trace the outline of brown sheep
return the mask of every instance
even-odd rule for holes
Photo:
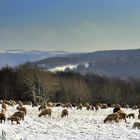
[[[126,113],[125,113],[121,110],[120,110],[117,112],[115,113],[119,115],[119,119],[121,120],[125,120],[126,123],[126,117],[127,117]]]
[[[91,106],[89,104],[87,107],[86,105],[86,110],[88,110],[88,112],[91,108]]]
[[[136,128],[140,129],[140,123],[139,122],[135,122],[133,125],[133,129],[134,128],[138,127]]]
[[[19,120],[20,122],[20,118],[17,116],[11,116],[11,117],[6,119],[11,120],[12,125],[14,121],[18,123],[16,124],[20,124]]]
[[[112,114],[110,114],[105,118],[104,123],[108,122],[109,120],[109,122],[114,121],[117,123],[118,121],[119,123],[119,115],[114,113]]]
[[[63,109],[61,115],[62,118],[67,116],[68,118],[68,110],[67,109]]]
[[[0,113],[0,122],[1,124],[3,119],[4,122],[5,124],[6,116],[4,113]]]
[[[138,109],[138,107],[139,106],[135,105],[131,108],[134,110]]]
[[[106,104],[102,104],[101,109],[107,109],[108,107],[108,105]]]
[[[71,103],[67,103],[63,106],[67,108],[72,108],[72,104]]]
[[[102,103],[98,103],[94,106],[97,106],[101,108],[102,107]]]
[[[42,111],[38,116],[38,117],[45,116],[46,118],[46,114],[47,115],[51,117],[51,112],[53,111],[49,108],[43,110]]]
[[[86,108],[90,106],[90,104],[89,103],[85,103],[84,106],[85,108],[86,106]]]
[[[130,118],[128,119],[132,118],[130,117],[135,118],[135,114],[134,113],[130,113],[127,115],[127,118]]]
[[[128,109],[129,107],[129,105],[127,103],[124,108]]]
[[[5,114],[5,112],[6,112],[4,108],[2,108],[1,113]]]
[[[100,107],[97,105],[95,107],[96,112],[97,111],[98,111]]]
[[[25,112],[23,111],[19,111],[15,112],[12,116],[16,116],[20,118],[20,121],[21,119],[24,120],[25,114]]]
[[[116,103],[115,108],[121,108],[121,105],[117,104]]]
[[[77,106],[77,111],[78,109],[82,110],[83,106],[81,103]]]
[[[27,109],[25,107],[21,107],[17,106],[17,110],[19,111],[23,111],[25,114],[26,116],[27,112]]]
[[[46,109],[46,105],[41,105],[38,109],[39,111],[45,109]]]
[[[14,106],[14,105],[11,101],[5,100],[4,99],[4,103],[10,106]]]
[[[7,111],[7,107],[5,103],[2,103],[2,108],[6,110],[4,111]]]
[[[21,107],[23,107],[23,103],[20,101],[18,101],[17,104]]]

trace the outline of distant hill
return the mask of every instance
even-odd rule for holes
[[[77,67],[72,70],[77,71],[83,74],[90,73],[88,72],[92,73],[92,72],[96,74],[109,76],[113,77],[117,77],[124,78],[133,77],[140,78],[140,49],[136,49],[134,50],[115,50],[105,51],[101,51],[86,53],[79,53],[61,57],[57,57],[47,58],[33,63],[33,64],[46,67],[46,68],[51,69],[57,67],[63,66],[71,64],[72,65],[76,65]],[[85,66],[85,64],[87,65],[88,63],[88,66]]]
[[[0,54],[0,67],[2,67],[6,65],[13,66],[14,66],[25,63],[25,62],[30,61],[32,62],[35,61],[46,58],[57,56],[65,56],[69,54],[69,52],[63,51],[43,51],[33,50],[29,51],[19,50],[6,50],[8,51],[2,52]]]

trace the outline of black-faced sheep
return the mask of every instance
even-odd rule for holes
[[[119,123],[119,115],[114,113],[112,114],[110,114],[105,118],[104,123],[108,122],[109,120],[109,122],[114,121],[117,123],[118,121]]]
[[[113,113],[115,113],[119,111],[121,109],[117,107],[116,106],[113,110]]]
[[[135,118],[135,114],[134,113],[130,113],[127,115],[127,118],[130,118],[128,119],[132,118],[130,117]]]
[[[38,117],[45,116],[46,118],[46,114],[47,115],[51,117],[51,113],[53,111],[49,108],[42,110],[40,114],[39,113]]]
[[[62,118],[67,116],[68,118],[68,110],[67,109],[63,109],[61,115]]]

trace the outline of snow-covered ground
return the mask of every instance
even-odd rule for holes
[[[70,65],[66,65],[57,67],[50,69],[49,70],[49,71],[54,72],[59,71],[63,71],[67,68],[73,69],[78,67],[76,66],[78,65],[74,65],[68,64]]]
[[[103,121],[106,116],[107,115],[111,113],[113,109],[111,108],[103,110],[95,111],[88,111],[84,108],[83,110],[76,110],[75,108],[71,109],[68,109],[69,113],[69,114],[68,118],[61,118],[60,116],[63,108],[59,107],[56,107],[52,108],[52,116],[51,118],[47,117],[43,117],[39,118],[38,116],[39,112],[37,107],[26,106],[28,111],[27,115],[25,116],[25,120],[20,122],[22,124],[18,125],[11,125],[11,122],[6,120],[6,121],[5,125],[4,123],[0,124],[0,135],[1,137],[2,129],[6,134],[6,140],[60,140],[140,140],[140,130],[136,129],[132,129],[132,124],[136,121],[140,122],[137,118],[138,112],[138,110],[124,109],[127,113],[132,112],[136,114],[136,119],[127,119],[127,123],[123,122],[122,120],[119,124],[113,123],[108,123],[104,124]],[[8,108],[7,117],[8,117],[14,113],[16,109],[16,105],[15,107],[10,107]]]

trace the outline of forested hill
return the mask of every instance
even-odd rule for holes
[[[47,58],[33,63],[33,64],[38,65],[42,65],[49,69],[52,68],[60,66],[64,66],[70,64],[74,65],[78,65],[78,67],[75,71],[79,72],[83,74],[91,72],[101,75],[112,76],[123,78],[134,77],[140,77],[140,49],[136,49],[134,50],[119,50],[105,51],[101,51],[86,53],[79,53],[71,55],[64,57],[57,57]],[[86,63],[90,64],[89,65],[89,67],[80,66]]]

